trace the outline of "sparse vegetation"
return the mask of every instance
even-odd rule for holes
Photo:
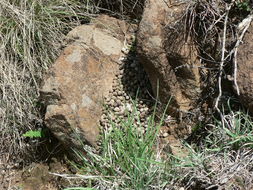
[[[252,137],[253,131],[251,125],[252,125],[252,121],[248,115],[240,110],[236,112],[232,111],[228,114],[224,114],[225,119],[226,121],[224,127],[221,122],[217,122],[209,128],[205,137],[197,143],[191,143],[188,147],[190,155],[185,158],[175,158],[175,166],[177,166],[178,172],[183,173],[184,177],[179,180],[185,184],[187,188],[196,189],[200,188],[201,189],[252,189],[253,187],[252,173],[253,165]]]
[[[122,122],[118,125],[112,121],[112,128],[103,131],[102,137],[101,150],[98,152],[85,145],[83,146],[87,155],[84,156],[77,152],[79,159],[82,160],[77,167],[83,178],[89,180],[85,180],[87,184],[90,184],[90,187],[97,189],[161,189],[165,187],[169,181],[170,175],[166,171],[166,163],[162,161],[161,155],[157,142],[158,133],[162,123],[155,123],[155,113],[150,117],[148,122],[149,124],[145,135],[141,134],[140,129],[145,126],[135,126],[135,112],[129,114],[127,119],[120,121]],[[136,107],[134,111],[137,111]]]
[[[69,187],[64,190],[121,189],[178,189],[182,186],[186,189],[253,189],[253,124],[251,116],[245,111],[229,107],[232,104],[225,105],[229,95],[223,93],[222,83],[227,76],[236,76],[236,54],[239,45],[245,32],[246,26],[240,32],[236,26],[252,11],[251,1],[241,1],[221,2],[218,7],[206,0],[198,0],[191,4],[186,15],[188,16],[186,24],[190,26],[189,30],[195,38],[198,44],[204,67],[211,70],[207,75],[203,73],[202,77],[211,84],[207,89],[212,89],[207,98],[215,98],[216,101],[212,118],[194,131],[195,136],[190,140],[186,138],[184,142],[189,154],[185,157],[177,157],[168,153],[163,157],[159,148],[158,134],[160,126],[164,122],[163,118],[157,122],[154,113],[149,119],[148,129],[144,136],[139,134],[138,127],[134,127],[134,117],[129,113],[127,120],[122,120],[119,125],[112,122],[113,128],[102,130],[101,147],[99,151],[83,144],[83,149],[87,152],[85,156],[76,151],[76,153],[81,162],[76,167],[78,171],[77,177],[83,179],[88,187]],[[11,159],[34,157],[33,152],[40,138],[34,138],[31,145],[28,137],[41,137],[43,128],[42,113],[43,107],[38,100],[39,94],[39,88],[42,76],[59,54],[65,34],[73,27],[89,21],[89,19],[97,10],[92,1],[86,0],[26,0],[22,1],[10,0],[1,0],[0,5],[0,139],[0,155],[11,155]],[[120,10],[117,14],[126,12],[130,6],[140,6],[139,1],[116,1],[116,3],[107,3],[108,7],[121,5]],[[239,11],[239,17],[235,16],[234,10]],[[236,77],[232,80],[236,87]],[[69,178],[68,174],[60,177]],[[229,69],[225,73],[225,67]]]
[[[1,121],[0,128],[1,132],[0,145],[0,150],[1,154],[7,154],[12,155],[11,158],[15,160],[15,156],[28,157],[33,156],[32,151],[27,150],[36,147],[34,141],[32,147],[24,141],[22,134],[30,130],[36,130],[42,127],[41,106],[38,100],[39,92],[39,86],[43,73],[52,63],[59,54],[61,43],[64,39],[64,35],[73,27],[88,21],[94,8],[90,2],[85,0],[61,0],[47,1],[36,0],[32,1],[28,0],[21,1],[3,0],[0,3],[0,88],[0,115]]]
[[[38,130],[34,131],[35,130],[29,130],[31,131],[27,131],[24,135],[23,133],[23,137],[35,138],[39,138],[45,135],[43,134],[42,130]]]
[[[240,188],[249,189],[253,188],[253,176],[252,172],[253,166],[252,135],[253,134],[252,121],[248,115],[241,111],[234,112],[232,111],[225,115],[226,121],[225,127],[218,121],[208,130],[205,136],[198,143],[184,141],[188,153],[187,157],[177,157],[168,153],[162,156],[159,148],[156,134],[158,133],[159,127],[156,123],[153,116],[150,118],[149,129],[144,136],[139,135],[138,129],[133,127],[133,122],[134,118],[130,114],[127,120],[123,120],[118,127],[114,122],[112,129],[103,132],[101,151],[98,152],[85,145],[84,149],[87,153],[86,157],[76,152],[79,157],[83,162],[77,167],[80,175],[76,175],[85,181],[89,188],[100,189],[178,189],[183,186],[186,189],[236,189]],[[62,176],[68,178],[67,176]]]
[[[252,10],[252,8],[250,4],[251,4],[249,0],[244,0],[246,1],[237,1],[236,3],[237,7],[241,10],[246,11],[248,12]]]

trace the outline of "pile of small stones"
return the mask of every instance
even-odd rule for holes
[[[119,63],[119,71],[113,81],[113,89],[109,92],[109,96],[105,98],[103,113],[100,122],[102,127],[106,129],[110,129],[112,124],[119,124],[130,115],[135,118],[135,124],[138,128],[141,133],[145,133],[146,129],[148,126],[148,116],[150,116],[152,112],[152,108],[154,104],[154,101],[152,101],[151,87],[147,76],[144,70],[139,62],[135,52],[130,50],[130,48],[123,48],[122,51],[125,55],[119,59],[118,65]],[[131,43],[130,47],[133,46]]]

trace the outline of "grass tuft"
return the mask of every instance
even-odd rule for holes
[[[157,140],[159,130],[161,124],[155,122],[155,114],[154,114],[148,118],[148,127],[143,135],[140,129],[144,126],[137,126],[135,119],[135,112],[129,114],[127,118],[122,120],[118,125],[112,122],[112,128],[103,130],[101,142],[102,142],[101,149],[99,153],[85,145],[83,147],[87,155],[83,155],[77,152],[76,153],[82,162],[77,167],[80,173],[84,174],[86,176],[97,176],[90,181],[86,181],[90,188],[103,189],[162,189],[167,185],[169,173],[166,174],[166,164],[162,160],[158,147]]]
[[[228,113],[224,114],[225,125],[218,121],[208,129],[206,136],[201,139],[200,145],[192,144],[187,146],[189,154],[188,157],[182,158],[177,158],[173,157],[174,166],[177,174],[178,173],[184,174],[177,180],[184,184],[186,188],[191,189],[253,189],[253,176],[252,172],[253,168],[253,153],[252,149],[253,141],[252,142],[253,137],[252,118],[246,113],[242,111],[234,111],[229,108]]]
[[[30,130],[36,130],[42,127],[42,121],[40,113],[40,105],[38,100],[39,92],[39,85],[41,81],[43,72],[49,67],[59,54],[61,44],[66,33],[74,27],[88,21],[92,11],[92,6],[88,0],[56,0],[52,1],[46,0],[1,0],[0,3],[0,115],[1,121],[0,126],[1,134],[0,141],[0,152],[6,155],[11,155],[14,160],[17,155],[25,155],[29,156],[31,152],[27,150],[35,144],[26,143],[22,134]]]

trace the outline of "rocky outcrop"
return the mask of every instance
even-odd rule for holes
[[[41,92],[41,98],[45,103],[47,107],[45,117],[45,124],[59,140],[64,145],[68,148],[78,148],[83,143],[89,144],[95,146],[99,135],[99,121],[102,112],[103,98],[108,95],[112,87],[113,78],[118,70],[118,66],[117,62],[121,55],[121,51],[124,45],[124,41],[128,38],[127,34],[131,27],[124,22],[107,16],[100,16],[89,25],[84,25],[77,27],[70,32],[67,36],[68,41],[67,46],[53,65],[45,77]]]
[[[238,51],[237,59],[238,65],[237,78],[237,82],[239,89],[240,94],[239,97],[242,104],[252,112],[253,112],[253,24],[252,22],[249,28],[248,27],[248,32],[244,35],[243,43],[239,46]]]
[[[199,60],[197,57],[197,50],[190,38],[185,30],[185,25],[183,19],[187,2],[183,3],[179,3],[174,0],[147,0],[146,3],[142,19],[140,23],[137,35],[137,50],[139,54],[141,63],[142,63],[149,77],[154,93],[158,92],[157,97],[165,104],[167,104],[171,96],[172,98],[170,114],[178,116],[179,111],[186,112],[194,108],[200,96],[200,76],[198,68],[200,64]]]

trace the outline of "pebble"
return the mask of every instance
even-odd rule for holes
[[[114,99],[111,99],[109,103],[109,105],[113,106],[115,102]]]
[[[118,100],[122,100],[120,101],[124,100],[124,97],[122,96],[117,97],[120,99]]]
[[[120,108],[119,107],[115,107],[114,110],[115,112],[119,112],[120,110]]]
[[[119,58],[119,65],[120,63],[121,62],[126,60],[127,59],[123,56]]]
[[[119,96],[123,95],[122,94],[122,91],[118,91],[117,94]]]
[[[122,102],[120,101],[122,100],[117,99],[116,102],[118,106],[120,106]]]
[[[131,104],[127,103],[125,107],[127,111],[132,112],[133,111],[132,106]]]
[[[123,47],[121,51],[123,52],[121,53],[128,54],[129,53],[129,49],[125,47]]]
[[[140,115],[140,118],[143,119],[146,115],[143,111]]]
[[[122,51],[125,55],[120,57],[118,61],[119,68],[118,72],[113,80],[112,90],[109,91],[109,96],[105,98],[105,107],[107,108],[102,110],[103,113],[100,120],[101,126],[107,129],[112,129],[111,122],[112,120],[116,125],[120,125],[121,121],[128,117],[129,114],[134,114],[135,121],[134,125],[140,133],[140,134],[144,134],[146,129],[148,126],[147,121],[148,121],[147,117],[149,116],[151,112],[150,108],[153,106],[151,97],[147,93],[147,91],[151,91],[147,76],[139,62],[136,56],[133,52],[129,52],[129,49],[123,47]],[[110,110],[110,112],[107,111]]]

